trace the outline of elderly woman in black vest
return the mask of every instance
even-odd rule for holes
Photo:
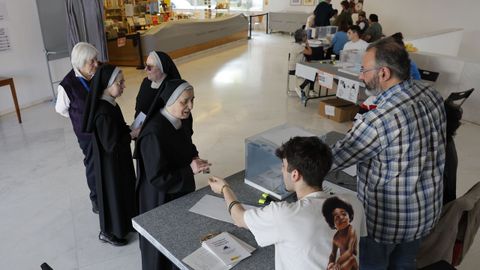
[[[97,57],[99,54],[98,50],[92,45],[84,42],[80,42],[75,45],[71,54],[71,60],[72,68],[60,83],[57,91],[58,93],[55,108],[56,112],[63,116],[71,119],[72,125],[80,147],[84,155],[84,164],[86,168],[86,175],[88,186],[90,190],[90,198],[92,205],[92,211],[98,214],[98,209],[96,188],[94,172],[94,166],[92,144],[91,135],[87,133],[82,132],[82,120],[84,112],[85,102],[87,95],[90,90],[89,84],[98,67]]]

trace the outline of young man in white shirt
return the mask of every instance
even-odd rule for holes
[[[282,161],[282,171],[286,189],[296,193],[298,199],[295,203],[281,202],[274,202],[262,208],[245,210],[237,200],[235,195],[228,184],[222,179],[217,177],[210,177],[209,183],[213,191],[224,196],[230,213],[236,225],[251,230],[259,246],[275,245],[275,270],[292,269],[339,269],[344,266],[350,269],[358,269],[358,244],[360,236],[366,235],[366,228],[363,209],[359,201],[352,195],[332,195],[322,192],[322,185],[323,179],[331,167],[332,157],[330,148],[317,137],[294,137],[277,149],[276,154]],[[330,200],[334,203],[324,203]]]
[[[361,31],[359,26],[357,25],[353,25],[351,26],[350,26],[347,32],[347,37],[348,35],[349,42],[346,43],[343,49],[344,50],[357,50],[361,52],[365,52],[369,44],[365,41],[360,38],[360,33]]]

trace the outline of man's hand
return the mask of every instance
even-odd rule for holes
[[[221,194],[222,192],[222,187],[227,184],[224,179],[214,176],[211,177],[210,176],[208,182],[211,188],[214,193]]]

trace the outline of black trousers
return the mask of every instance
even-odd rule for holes
[[[92,139],[78,139],[78,142],[81,149],[84,155],[84,159],[83,161],[86,169],[86,173],[87,183],[90,190],[90,200],[96,202],[97,200],[96,184],[95,179],[94,163],[93,150],[93,146]]]

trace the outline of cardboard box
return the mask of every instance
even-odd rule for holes
[[[319,114],[323,117],[339,122],[349,121],[353,120],[359,109],[356,105],[348,101],[342,99],[336,98],[331,98],[333,99],[328,99],[320,101],[319,108]]]

